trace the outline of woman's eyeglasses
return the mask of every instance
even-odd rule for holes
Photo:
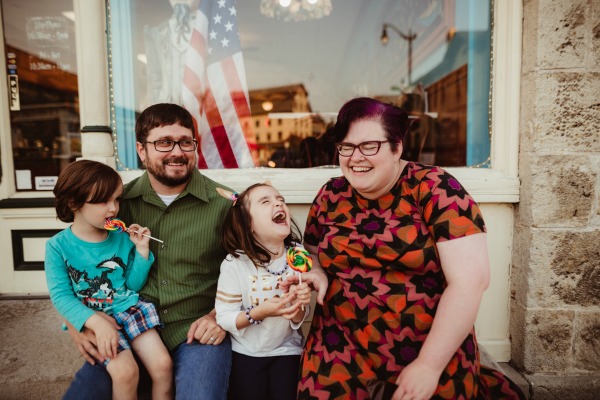
[[[389,142],[387,139],[383,141],[368,141],[362,142],[356,145],[351,143],[343,142],[336,144],[336,148],[340,156],[347,157],[351,157],[356,149],[357,147],[361,153],[366,156],[372,156],[377,154],[381,148],[381,144]]]
[[[197,140],[193,139],[186,139],[178,141],[168,140],[164,139],[166,140],[146,141],[143,143],[152,143],[156,151],[161,152],[169,152],[173,150],[176,144],[178,145],[183,152],[190,152],[196,150],[197,146]]]

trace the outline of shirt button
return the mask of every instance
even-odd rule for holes
[[[162,313],[167,314],[168,311],[166,309],[162,311],[164,312]]]
[[[161,247],[162,250],[164,250],[168,247],[164,244],[162,244]]]
[[[164,279],[161,283],[164,285],[168,284],[167,283],[166,279],[165,281]]]

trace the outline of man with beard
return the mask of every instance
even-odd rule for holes
[[[136,223],[149,227],[153,235],[162,239],[164,243],[151,242],[151,249],[156,258],[140,296],[155,304],[164,327],[160,331],[162,339],[169,350],[173,359],[176,399],[225,399],[231,362],[231,343],[224,330],[216,323],[214,305],[220,265],[226,254],[219,242],[221,222],[232,203],[217,194],[216,187],[227,188],[202,175],[196,167],[196,151],[195,128],[190,113],[179,105],[162,103],[151,106],[142,112],[136,123],[137,152],[147,171],[125,186],[118,216],[127,224]],[[65,399],[111,399],[111,383],[109,375],[101,364],[93,333],[85,330],[80,333],[69,327],[69,331],[80,352],[87,361],[78,372],[66,394]],[[141,375],[139,391],[149,391]]]

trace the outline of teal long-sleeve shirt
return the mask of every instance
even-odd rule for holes
[[[81,240],[74,235],[69,227],[49,239],[46,245],[45,270],[51,300],[59,313],[77,329],[81,330],[88,319],[97,311],[105,312],[110,315],[124,311],[138,302],[138,292],[144,285],[154,259],[152,252],[147,260],[139,254],[127,234],[109,230],[107,239],[98,243],[92,243]]]

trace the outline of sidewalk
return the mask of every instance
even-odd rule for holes
[[[4,300],[0,299],[0,314],[3,320],[0,329],[0,400],[47,399],[60,399],[68,386],[74,374],[83,363],[83,359],[79,354],[72,342],[68,333],[61,330],[62,320],[48,299],[28,300]]]
[[[3,300],[0,296],[0,314],[3,318],[0,328],[0,400],[16,400],[44,398],[49,400],[61,398],[75,373],[84,362],[73,344],[68,333],[61,330],[62,320],[48,299]],[[507,363],[495,363],[483,350],[481,353],[482,363],[503,371],[528,395],[529,391],[527,381]]]

